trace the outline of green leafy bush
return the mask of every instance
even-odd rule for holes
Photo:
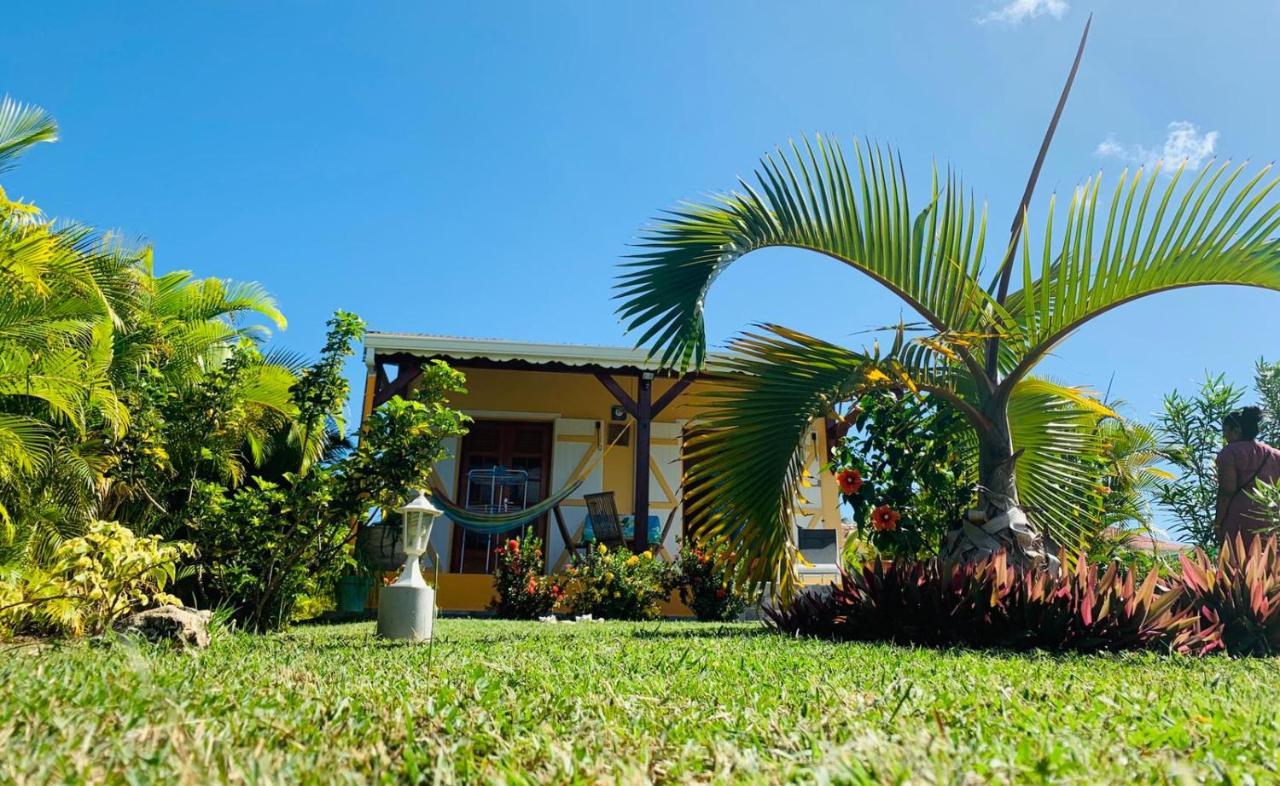
[[[1200,653],[1220,651],[1239,656],[1280,654],[1280,560],[1275,537],[1253,537],[1246,540],[1238,536],[1222,545],[1216,560],[1212,560],[1201,551],[1190,557],[1182,555],[1179,582],[1185,595],[1184,606],[1200,615],[1200,625],[1196,639],[1187,645]]]
[[[275,480],[255,475],[246,484],[232,489],[223,483],[204,482],[195,484],[185,527],[197,547],[199,576],[207,605],[222,603],[234,609],[236,621],[251,631],[281,628],[297,613],[297,600],[323,586],[332,586],[351,562],[350,545],[358,524],[399,505],[412,490],[426,488],[433,464],[443,457],[443,440],[463,434],[466,417],[446,404],[446,395],[462,390],[463,376],[439,361],[426,367],[412,396],[389,400],[367,417],[359,443],[353,450],[334,444],[342,433],[342,414],[349,392],[344,365],[364,331],[364,323],[355,315],[338,311],[330,321],[326,342],[318,362],[302,370],[290,393],[296,416],[288,444],[300,449],[284,453],[290,464]]]
[[[672,585],[672,571],[666,563],[649,552],[637,555],[624,549],[609,551],[605,545],[601,544],[584,555],[576,555],[569,569],[568,606],[574,614],[589,614],[600,618],[626,620],[650,619],[658,615],[659,604],[669,596]]]
[[[535,619],[549,614],[564,595],[559,578],[542,575],[543,555],[541,540],[528,529],[521,539],[509,539],[494,550],[496,559],[494,581],[497,597],[490,607],[499,617],[511,619]]]
[[[942,537],[974,502],[973,438],[962,416],[932,398],[882,389],[863,396],[842,423],[850,430],[833,445],[829,467],[835,474],[844,502],[850,507],[858,540],[889,556],[922,557],[936,554]]]
[[[746,607],[750,597],[744,584],[738,580],[736,568],[737,554],[724,545],[685,543],[681,547],[676,564],[674,580],[682,601],[691,609],[699,620],[723,622],[736,619]]]
[[[183,543],[166,543],[156,536],[140,537],[116,522],[92,522],[85,535],[61,542],[48,565],[28,567],[16,580],[0,583],[0,634],[30,633],[68,635],[98,635],[109,629],[113,623],[130,613],[157,605],[178,604],[178,600],[163,590],[175,579],[178,560],[191,554],[191,547]]]
[[[770,623],[781,632],[850,640],[888,640],[904,644],[1091,652],[1190,646],[1198,623],[1194,611],[1179,603],[1181,588],[1175,585],[1165,586],[1154,571],[1140,581],[1137,573],[1112,564],[1105,571],[1085,560],[1077,560],[1075,569],[1058,573],[1014,567],[1002,553],[989,559],[959,564],[937,560],[873,563],[859,572],[844,572],[828,598],[808,598],[789,607],[766,612]]]

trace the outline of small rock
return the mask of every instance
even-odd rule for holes
[[[210,641],[208,624],[212,612],[177,606],[164,606],[132,614],[117,624],[117,631],[138,634],[151,641],[168,641],[180,647],[189,647],[200,648],[207,647]]]

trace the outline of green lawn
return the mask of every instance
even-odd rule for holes
[[[133,645],[77,645],[45,651],[8,648],[0,658],[0,782],[281,783],[510,781],[515,782],[776,782],[785,780],[858,783],[1111,782],[1239,782],[1245,773],[1261,784],[1280,779],[1280,669],[1275,661],[1194,660],[1166,657],[1062,657],[943,652],[783,639],[749,625],[721,626],[680,623],[561,625],[444,619],[434,648],[376,641],[370,624],[304,629],[266,637],[222,636],[204,653],[182,654]]]

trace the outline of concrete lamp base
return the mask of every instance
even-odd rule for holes
[[[433,588],[420,584],[397,583],[383,588],[379,598],[377,632],[380,637],[421,642],[429,641],[432,636],[435,592]]]

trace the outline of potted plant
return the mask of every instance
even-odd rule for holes
[[[369,569],[358,556],[351,560],[349,570],[337,579],[335,588],[337,608],[340,613],[347,614],[361,614],[365,611],[368,597],[374,582],[374,577]]]

